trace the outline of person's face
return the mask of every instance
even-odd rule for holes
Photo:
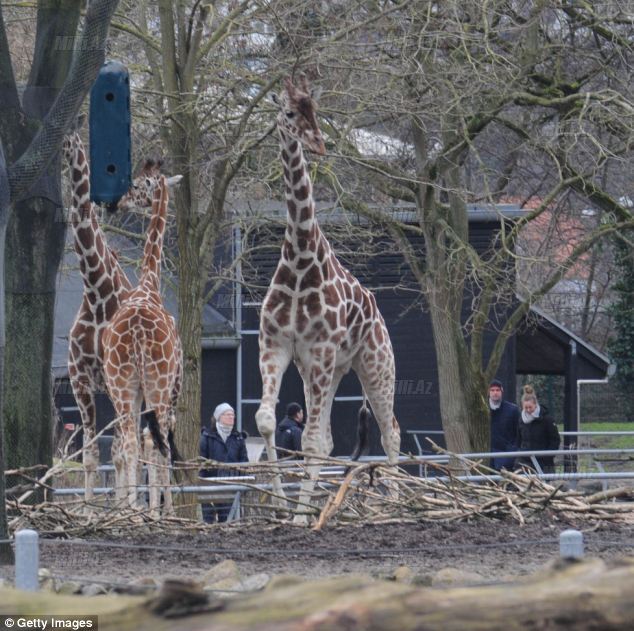
[[[491,386],[489,389],[489,398],[496,403],[502,400],[503,393],[503,389],[501,387],[497,386]]]
[[[218,420],[221,425],[228,428],[232,428],[234,424],[235,420],[235,414],[232,410],[228,410],[221,415]]]
[[[295,416],[296,420],[300,423],[302,423],[304,418],[304,414],[303,410],[300,409]]]
[[[528,414],[533,414],[536,409],[536,405],[534,401],[530,400],[528,400],[523,402],[523,410]]]

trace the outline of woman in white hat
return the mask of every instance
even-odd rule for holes
[[[236,432],[235,427],[235,412],[232,406],[227,403],[221,403],[215,409],[211,421],[211,430],[203,426],[200,442],[200,455],[205,459],[228,463],[248,462],[248,458],[245,440],[247,436],[244,432]],[[231,508],[231,504],[202,504],[203,520],[208,523],[216,521],[222,522],[226,521]],[[236,474],[235,470],[219,467],[200,470],[200,477],[230,477]]]

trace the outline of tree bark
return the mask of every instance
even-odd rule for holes
[[[38,464],[52,464],[52,394],[51,365],[53,342],[56,277],[64,246],[65,225],[57,212],[58,206],[41,197],[17,202],[10,218],[7,233],[5,264],[7,335],[4,408],[7,446],[7,465],[9,469]],[[59,165],[52,168],[59,173]]]
[[[60,162],[58,158],[51,163],[29,195],[14,203],[9,219],[5,252],[6,322],[7,329],[4,408],[8,463],[9,468],[50,463],[52,458],[52,387],[50,370],[52,353],[56,276],[63,252],[65,237],[65,223],[61,212]],[[38,5],[36,45],[28,85],[23,98],[23,112],[27,119],[27,125],[5,125],[3,131],[14,151],[13,160],[17,159],[34,137],[65,81],[72,58],[73,46],[62,46],[61,42],[75,41],[81,3],[77,0],[41,0]]]
[[[216,631],[266,630],[285,631],[324,631],[334,629],[377,631],[385,629],[441,631],[484,630],[488,631],[525,629],[628,630],[634,617],[634,561],[630,560],[608,569],[602,561],[560,562],[559,568],[516,583],[442,589],[422,588],[395,582],[379,581],[360,576],[348,576],[312,581],[274,582],[262,592],[236,598],[207,602],[206,595],[190,587],[179,590],[175,585],[150,599],[130,596],[65,596],[48,593],[28,593],[11,590],[0,590],[0,614],[23,615],[36,611],[44,611],[50,615],[97,615],[100,629],[163,631],[177,627],[183,631],[212,628]]]

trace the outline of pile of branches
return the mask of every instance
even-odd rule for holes
[[[320,529],[328,522],[338,523],[365,522],[379,523],[435,521],[463,521],[479,518],[511,519],[523,524],[533,516],[547,510],[566,518],[608,520],[634,517],[634,503],[614,500],[634,498],[633,487],[619,487],[589,495],[567,488],[564,482],[548,483],[526,469],[522,473],[502,471],[502,481],[489,477],[498,473],[481,464],[450,454],[450,461],[459,462],[464,468],[457,473],[455,466],[431,463],[425,466],[436,470],[437,477],[420,477],[411,475],[400,468],[396,469],[369,463],[352,468],[334,493],[330,493],[325,505],[320,511],[315,529]],[[481,476],[478,481],[463,480],[463,476]],[[400,465],[421,463],[412,460]]]
[[[523,524],[533,516],[548,511],[566,518],[603,520],[630,519],[634,516],[634,503],[628,501],[634,494],[632,487],[620,487],[589,495],[566,488],[564,482],[549,483],[528,472],[502,472],[502,481],[491,478],[495,472],[482,464],[445,452],[447,463],[426,462],[428,477],[413,476],[404,467],[421,463],[417,460],[401,462],[399,467],[389,467],[383,462],[352,463],[334,458],[321,458],[323,467],[339,469],[339,474],[318,481],[309,503],[300,505],[298,501],[299,483],[308,475],[303,462],[283,460],[273,463],[264,462],[246,465],[228,465],[222,462],[222,467],[235,469],[236,475],[250,475],[254,481],[238,481],[243,487],[241,524],[253,521],[275,523],[286,522],[297,514],[309,515],[314,528],[318,530],[327,524],[338,525],[372,523],[415,523],[423,521],[463,521],[480,518],[511,519]],[[79,537],[142,534],[154,532],[200,532],[213,527],[198,520],[174,516],[163,516],[158,520],[151,519],[147,509],[132,509],[101,498],[89,505],[81,498],[34,503],[28,492],[19,497],[12,494],[7,499],[11,530],[27,527],[34,528],[44,535]],[[35,487],[51,489],[55,486],[54,478],[62,474],[63,467],[59,464],[35,482]],[[178,464],[181,470],[197,470],[221,463],[197,460]],[[286,483],[286,497],[276,496],[272,490],[271,479],[277,475]],[[460,479],[464,475],[479,476],[477,481]]]

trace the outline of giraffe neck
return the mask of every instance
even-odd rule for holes
[[[297,253],[310,249],[310,243],[318,238],[318,228],[315,216],[315,207],[313,197],[312,184],[308,174],[307,165],[301,143],[289,136],[280,129],[279,134],[280,138],[281,154],[284,170],[287,210],[286,239]]]
[[[94,206],[90,200],[90,170],[85,150],[79,137],[76,133],[72,139],[73,149],[69,159],[73,187],[72,200],[69,217],[73,230],[75,250],[79,258],[80,270],[84,284],[84,290],[99,300],[107,300],[111,295],[129,287],[129,283],[118,262],[107,246],[106,240],[98,222]]]
[[[154,291],[160,294],[160,274],[162,250],[166,226],[167,204],[167,197],[166,184],[163,183],[164,189],[159,183],[160,199],[155,195],[152,206],[152,214],[145,244],[140,283],[145,285],[145,287]]]

